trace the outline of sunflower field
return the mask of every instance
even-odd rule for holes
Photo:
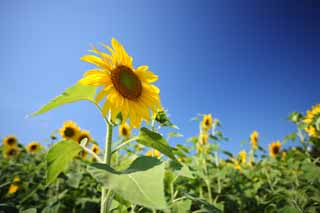
[[[253,130],[246,143],[246,148],[235,155],[227,150],[220,149],[220,144],[229,140],[223,133],[220,121],[210,114],[199,114],[193,120],[199,124],[199,133],[181,144],[171,145],[169,141],[182,135],[169,117],[160,100],[160,89],[153,84],[159,78],[145,66],[134,67],[132,58],[116,39],[112,39],[111,46],[102,45],[109,53],[93,48],[88,55],[83,56],[81,60],[94,64],[95,68],[84,73],[83,78],[50,101],[29,117],[37,116],[62,105],[82,101],[89,101],[101,113],[101,117],[105,122],[106,136],[104,141],[96,141],[90,131],[82,129],[75,121],[65,121],[59,130],[54,130],[48,147],[34,140],[27,145],[14,135],[5,136],[0,147],[0,212],[23,212],[27,213],[44,212],[162,212],[166,213],[207,212],[320,212],[320,104],[312,106],[306,113],[292,112],[287,120],[296,126],[296,131],[277,141],[270,141],[269,147],[262,147],[259,143],[259,132]],[[291,144],[294,140],[299,143]]]

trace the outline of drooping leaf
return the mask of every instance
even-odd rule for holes
[[[57,178],[60,173],[64,171],[75,156],[77,156],[82,149],[80,145],[79,144],[72,141],[61,141],[52,146],[48,152],[46,160],[47,160],[47,184],[51,183]]]
[[[175,159],[175,157],[173,153],[175,149],[172,147],[170,147],[166,140],[159,134],[144,127],[140,129],[140,133],[138,137],[137,142],[145,146],[147,146],[156,149],[165,155],[172,159]]]
[[[194,178],[192,173],[187,165],[181,164],[179,162],[175,161],[169,161],[169,167],[179,176],[187,177],[190,178]]]
[[[164,164],[156,158],[143,156],[138,158],[125,170],[121,172],[116,171],[107,165],[106,164],[94,163],[88,166],[88,171],[95,179],[106,187],[111,189],[114,192],[118,194],[126,200],[134,204],[142,205],[149,208],[158,209],[166,209],[166,203],[164,193],[164,187],[163,183],[164,179]]]
[[[97,87],[93,86],[84,85],[78,84],[76,84],[71,87],[67,89],[60,95],[54,98],[35,112],[32,113],[31,116],[34,116],[42,114],[55,108],[65,104],[79,101],[84,100],[94,101],[96,90]]]

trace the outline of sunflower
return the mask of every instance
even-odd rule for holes
[[[124,123],[125,124],[121,124],[119,127],[118,132],[119,130],[119,135],[126,138],[130,137],[131,133],[131,130],[128,124]]]
[[[65,121],[63,127],[59,130],[61,135],[63,139],[68,140],[70,139],[76,141],[78,140],[78,137],[80,133],[80,128],[75,122],[71,121]]]
[[[5,156],[8,160],[9,159],[13,157],[15,157],[19,154],[20,150],[20,149],[14,146],[15,147],[9,147],[5,152]]]
[[[19,182],[20,182],[20,178],[19,177],[15,177],[12,182],[13,182],[10,186],[8,192],[8,194],[12,194],[16,193],[19,188],[20,187],[16,184]]]
[[[95,153],[95,154],[99,154],[100,150],[99,146],[98,146],[95,144],[93,144],[92,148],[91,146],[91,151]]]
[[[149,122],[150,120],[150,109],[154,114],[161,107],[159,93],[160,93],[160,89],[150,83],[157,81],[158,77],[149,70],[148,66],[143,65],[135,69],[133,66],[133,60],[131,56],[129,56],[125,49],[116,39],[112,38],[112,48],[106,45],[102,45],[111,52],[108,54],[93,48],[92,52],[98,55],[86,55],[81,58],[81,60],[91,63],[97,66],[97,69],[90,70],[85,73],[83,78],[79,80],[80,83],[86,85],[101,86],[102,88],[96,97],[97,104],[107,96],[102,108],[103,115],[105,116],[110,109],[111,112],[111,119],[115,120],[117,114],[121,112],[123,117],[122,121],[130,120],[130,127],[139,127],[142,120]]]
[[[91,142],[93,140],[91,136],[89,131],[87,130],[81,130],[79,134],[77,142],[80,144],[82,140],[86,138],[87,139],[87,143]]]
[[[280,151],[282,145],[281,145],[280,141],[275,141],[277,142],[271,142],[273,143],[269,144],[269,153],[271,157],[275,157]]]
[[[154,149],[147,151],[145,155],[148,156],[153,157],[160,158],[161,154],[158,150]]]
[[[41,149],[41,144],[35,141],[32,141],[31,143],[27,145],[27,151],[31,153],[35,153],[35,152],[39,151],[40,147]]]
[[[211,114],[208,114],[204,115],[202,120],[201,125],[203,129],[208,131],[208,130],[212,128],[213,120]]]
[[[85,159],[88,153],[86,151],[82,150],[82,152],[81,150],[79,154],[82,159]]]
[[[241,150],[239,153],[240,161],[243,165],[244,164],[246,163],[247,154],[245,150]]]
[[[258,141],[259,133],[257,131],[253,131],[251,135],[250,136],[250,142],[253,149],[257,149],[258,147]]]
[[[286,158],[287,156],[287,152],[283,151],[281,154],[282,159],[283,158]]]
[[[208,135],[204,133],[201,133],[199,137],[199,143],[202,145],[206,145],[208,142]]]
[[[310,135],[308,136],[314,137],[318,137],[320,136],[319,132],[316,127],[315,123],[316,123],[319,118],[320,120],[320,104],[318,104],[314,106],[313,105],[312,109],[307,111],[306,114],[306,115],[303,121],[304,121],[304,123],[308,125],[305,129],[305,131]]]
[[[11,146],[16,146],[18,142],[17,138],[15,136],[11,135],[7,136],[3,139],[3,145],[13,147]]]
[[[232,165],[234,169],[241,171],[239,170],[241,170],[241,166],[239,161],[234,159],[233,160],[233,165]]]

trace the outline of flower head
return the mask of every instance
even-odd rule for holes
[[[246,163],[247,154],[245,150],[241,150],[239,153],[240,161],[243,165],[244,164]]]
[[[273,143],[269,144],[269,153],[271,157],[276,157],[279,152],[280,152],[281,146],[282,146],[280,141],[275,141],[277,142],[271,142]]]
[[[82,140],[86,138],[87,139],[87,143],[91,142],[93,140],[91,136],[89,131],[87,130],[81,130],[79,134],[77,142],[80,144]]]
[[[206,114],[205,116],[204,114],[201,124],[202,128],[207,131],[212,128],[213,120],[211,114]]]
[[[155,158],[160,158],[161,154],[158,150],[154,149],[147,151],[145,155],[148,156],[157,157]]]
[[[124,123],[120,125],[119,128],[119,135],[126,138],[130,137],[131,133],[131,129],[128,124]]]
[[[253,149],[257,149],[258,147],[258,141],[259,133],[257,131],[253,131],[251,135],[250,136],[250,142]]]
[[[18,183],[19,181],[20,183],[20,178],[18,177],[14,177],[14,178],[11,185],[10,186],[8,192],[8,194],[12,194],[16,193],[19,188]]]
[[[96,102],[98,103],[106,97],[103,107],[102,106],[104,117],[109,110],[111,113],[111,119],[114,121],[118,113],[122,112],[123,122],[129,119],[131,127],[139,127],[143,119],[148,122],[150,121],[150,111],[154,113],[161,107],[159,94],[160,90],[150,83],[157,81],[158,77],[149,70],[148,66],[143,65],[136,68],[133,67],[133,60],[131,56],[129,56],[125,49],[114,37],[111,42],[112,43],[112,47],[105,45],[103,46],[111,53],[109,54],[100,51],[95,48],[91,51],[97,55],[86,55],[81,58],[82,60],[93,64],[97,66],[97,68],[86,72],[79,83],[86,85],[100,86],[102,87],[96,98]]]
[[[305,129],[305,130],[309,135],[311,137],[320,137],[319,126],[317,130],[316,124],[317,120],[318,122],[320,118],[320,104],[316,104],[318,105],[313,106],[311,110],[308,110],[304,119],[304,123],[308,125],[307,126]]]
[[[68,140],[72,139],[70,140],[78,141],[78,139],[80,132],[80,128],[75,122],[71,121],[66,121],[63,126],[59,131],[63,139]]]
[[[6,149],[5,154],[6,159],[8,159],[18,156],[20,152],[20,149],[17,147],[8,147],[10,148]]]
[[[33,141],[31,143],[27,145],[27,151],[31,153],[35,153],[35,152],[39,151],[40,147],[41,149],[41,144],[39,142]]]
[[[94,143],[91,149],[91,151],[95,153],[95,154],[99,154],[100,150],[99,146],[95,144]]]
[[[16,146],[18,142],[17,138],[15,136],[11,135],[8,136],[5,136],[7,137],[3,138],[3,145],[13,147],[11,146]]]

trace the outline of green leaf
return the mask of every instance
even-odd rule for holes
[[[47,157],[47,184],[51,183],[57,178],[60,173],[64,171],[75,156],[77,156],[82,149],[80,145],[77,143],[73,141],[61,141],[52,146],[48,152]]]
[[[190,210],[192,202],[191,200],[182,200],[175,202],[173,205],[173,213],[183,213],[190,212]]]
[[[206,201],[206,200],[199,198],[194,197],[188,194],[185,194],[185,198],[186,197],[191,200],[195,203],[196,203],[203,206],[202,209],[206,211],[205,212],[217,213],[221,213],[222,211],[218,208]]]
[[[45,105],[35,112],[32,113],[31,116],[34,116],[42,114],[64,104],[75,102],[83,100],[94,101],[94,99],[97,87],[93,86],[83,85],[79,84],[75,84],[75,85],[67,89],[60,95],[54,98]]]
[[[125,170],[121,172],[116,171],[107,165],[106,164],[94,163],[88,166],[88,171],[98,182],[102,183],[105,187],[109,188],[113,191],[118,194],[126,200],[135,204],[142,205],[149,208],[158,209],[166,209],[166,203],[164,193],[164,188],[163,184],[164,178],[164,164],[157,159],[151,157],[143,156],[134,160],[132,164]]]
[[[171,170],[175,171],[175,173],[179,176],[181,176],[189,178],[194,178],[193,175],[193,174],[190,170],[188,166],[184,164],[180,164],[179,162],[175,161],[169,161],[169,166]]]
[[[175,149],[172,147],[170,147],[166,140],[159,134],[144,127],[140,129],[140,133],[138,137],[137,142],[145,146],[147,146],[156,149],[162,153],[170,158],[175,160],[175,157],[173,153]]]
[[[35,208],[28,208],[30,209],[22,210],[21,213],[37,213],[37,209]]]

